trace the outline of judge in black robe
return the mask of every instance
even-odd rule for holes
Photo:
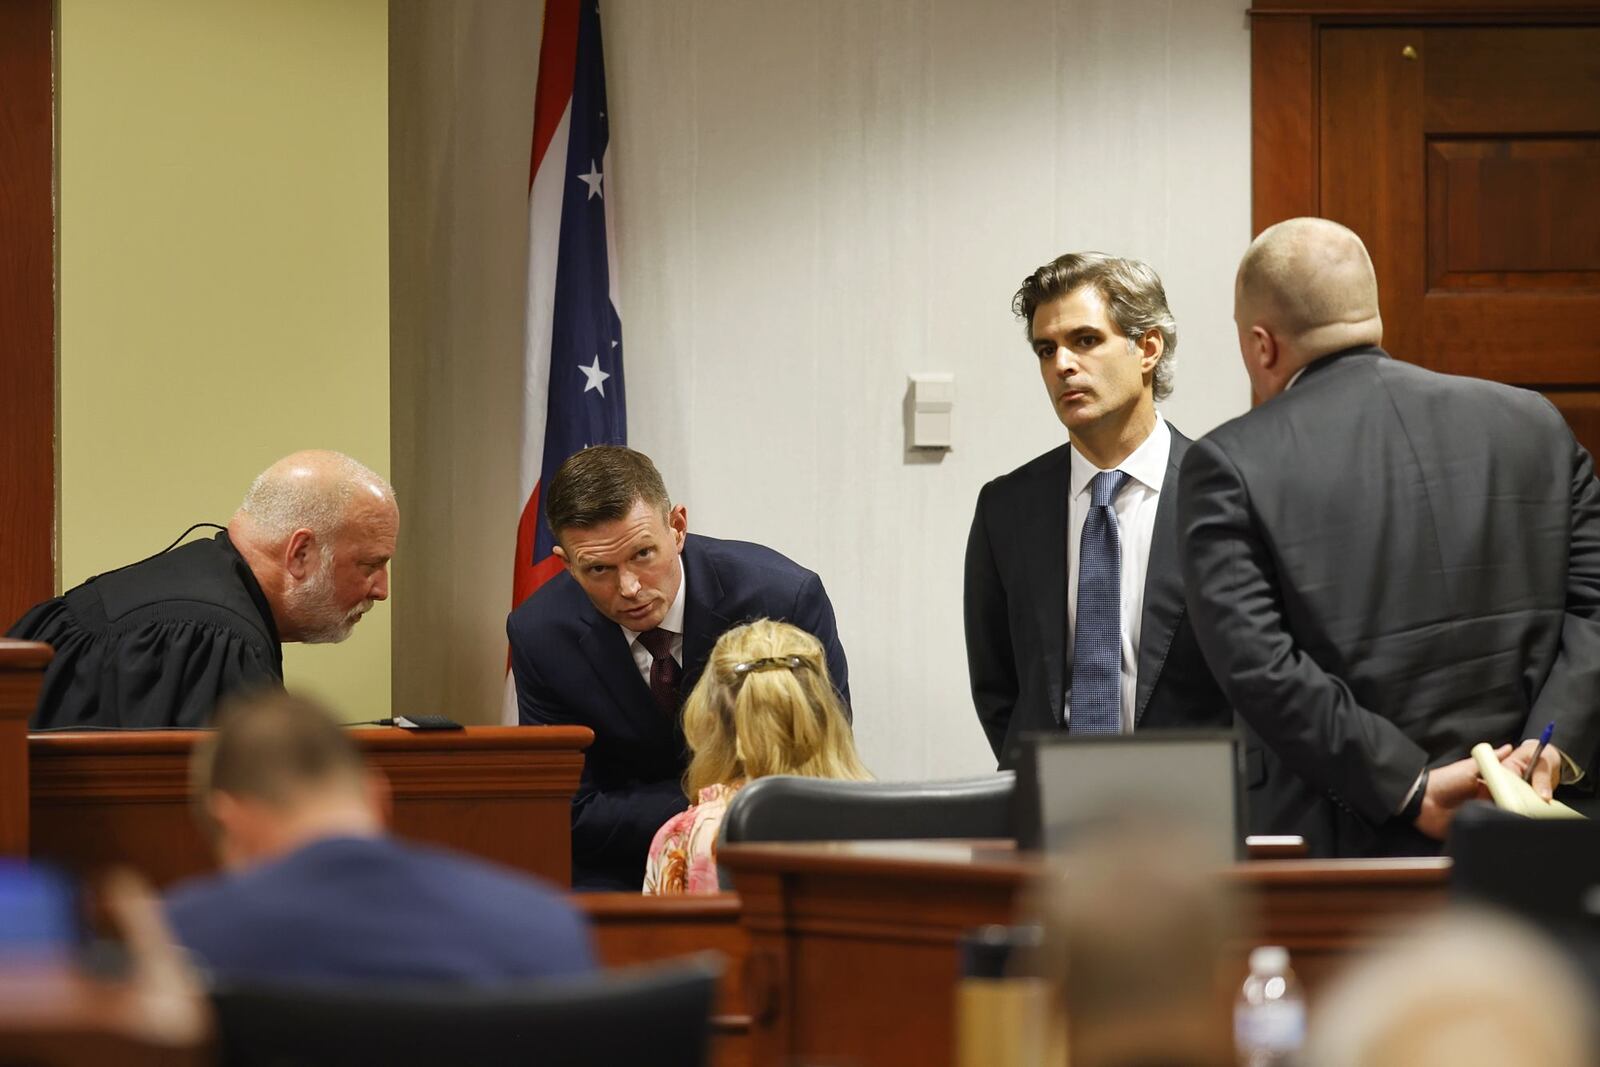
[[[31,728],[192,728],[207,725],[220,699],[248,688],[283,684],[281,645],[269,603],[248,564],[223,531],[210,540],[194,541],[140,562],[92,578],[62,595],[33,607],[6,636],[51,644],[56,654],[47,669]]]

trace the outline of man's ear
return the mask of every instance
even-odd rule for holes
[[[380,769],[370,767],[364,772],[363,787],[366,800],[378,821],[386,827],[391,824],[393,803],[392,791],[389,779]]]
[[[1148,329],[1138,343],[1140,354],[1141,373],[1148,375],[1152,374],[1165,349],[1164,336],[1158,328]]]
[[[1255,361],[1261,369],[1270,371],[1275,368],[1282,353],[1274,335],[1264,327],[1258,324],[1251,327],[1251,347]]]
[[[681,551],[684,543],[687,531],[687,520],[686,507],[681,504],[672,508],[668,515],[668,526],[673,532],[676,548]]]
[[[222,867],[231,868],[248,863],[260,847],[257,816],[254,809],[227,793],[211,792],[205,802],[206,811],[216,828],[216,847]]]
[[[212,792],[206,797],[204,806],[209,817],[225,837],[241,818],[240,807],[237,800],[227,793]]]
[[[552,547],[552,555],[562,562],[567,571],[571,571],[573,567],[572,563],[563,547],[558,543]]]
[[[314,570],[312,556],[316,549],[316,535],[306,527],[295,530],[286,543],[284,565],[289,574],[299,580],[305,580]]]

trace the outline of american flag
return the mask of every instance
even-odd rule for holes
[[[529,267],[525,344],[525,398],[521,468],[523,506],[518,531],[512,602],[514,607],[562,569],[552,553],[553,537],[542,515],[541,490],[568,455],[592,444],[626,444],[625,396],[614,235],[608,206],[610,161],[607,106],[598,0],[547,0],[540,53],[530,172]],[[516,696],[508,678],[505,722],[517,722]]]

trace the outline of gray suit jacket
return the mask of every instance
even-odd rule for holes
[[[1432,373],[1363,346],[1312,363],[1295,387],[1220,428],[1191,448],[1181,470],[1178,498],[1186,594],[1200,646],[1234,708],[1272,751],[1265,802],[1273,806],[1279,832],[1305,832],[1317,854],[1348,855],[1424,851],[1437,848],[1395,815],[1422,768],[1461,759],[1476,742],[1520,742],[1555,720],[1555,743],[1582,767],[1592,767],[1600,744],[1600,492],[1591,461],[1554,408],[1536,393],[1484,381]]]

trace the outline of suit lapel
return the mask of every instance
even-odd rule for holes
[[[1178,554],[1177,505],[1177,484],[1182,459],[1191,441],[1171,427],[1171,444],[1168,463],[1159,497],[1153,531],[1144,592],[1136,684],[1135,728],[1142,719],[1157,682],[1177,627],[1186,610]]]
[[[722,609],[725,593],[720,577],[705,549],[704,540],[691,534],[686,540],[682,558],[687,585],[685,607],[684,659],[681,692],[685,698],[701,676],[716,639],[732,625]]]
[[[630,718],[644,725],[658,725],[661,715],[632,655],[619,626],[599,614],[592,604],[586,602],[582,618],[588,627],[578,640],[579,649],[609,693],[616,706]]]
[[[1041,482],[1027,497],[1041,502],[1039,506],[1028,508],[1019,519],[1018,532],[1019,550],[1015,558],[1028,561],[1037,568],[1031,576],[1036,581],[1034,597],[1046,675],[1047,694],[1051,719],[1059,726],[1064,706],[1067,602],[1068,498],[1070,491],[1070,448],[1064,446],[1041,472]]]

